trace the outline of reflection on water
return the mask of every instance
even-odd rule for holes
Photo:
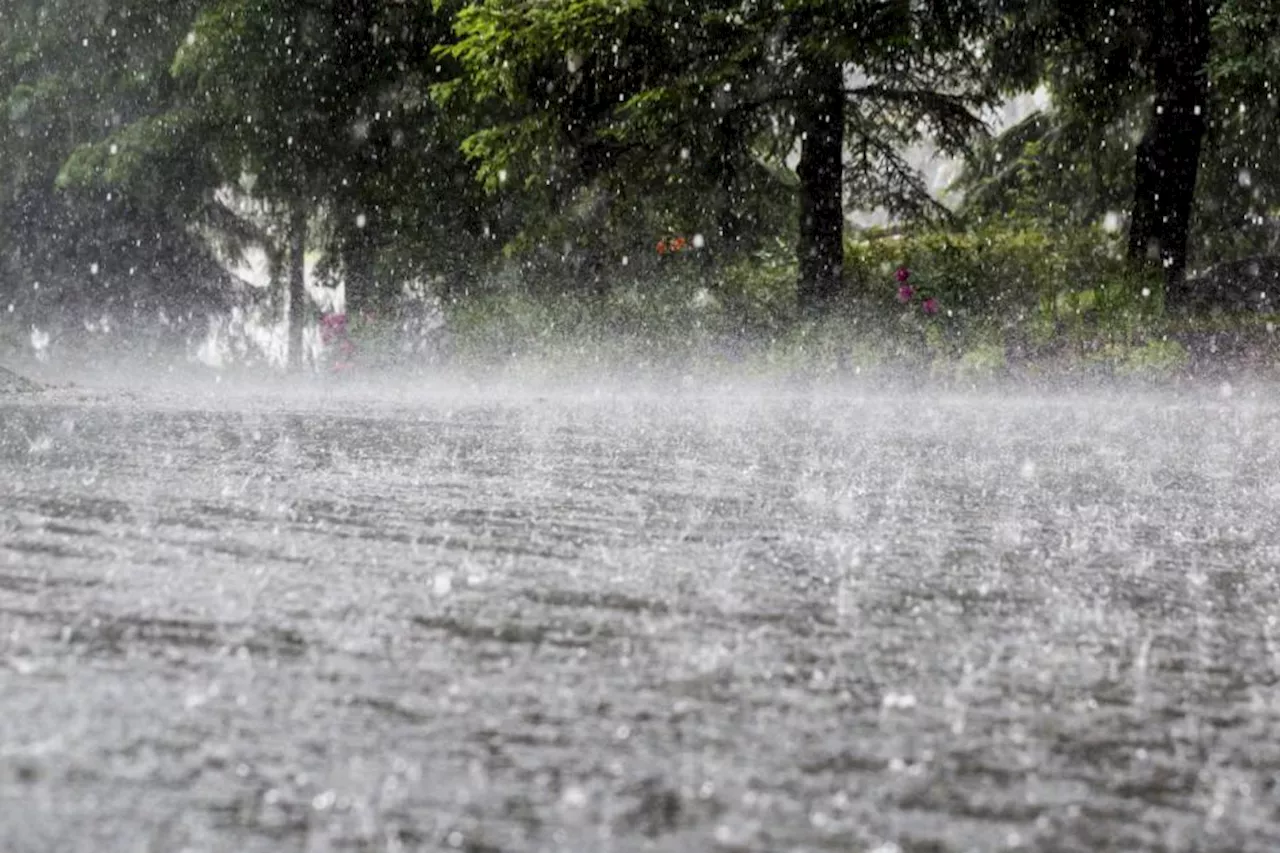
[[[0,835],[24,850],[266,850],[359,849],[582,850],[1270,850],[1280,845],[1280,745],[1277,496],[1279,407],[1256,401],[1147,396],[952,398],[814,392],[807,395],[573,395],[332,407],[27,401],[0,404],[0,793]]]

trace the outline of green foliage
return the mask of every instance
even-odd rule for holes
[[[1135,279],[1121,258],[1117,239],[1096,231],[1049,233],[1025,226],[1003,230],[992,227],[973,234],[928,229],[850,241],[848,277],[857,284],[847,300],[826,316],[808,319],[795,312],[793,262],[786,244],[711,269],[654,264],[626,279],[618,279],[596,299],[583,300],[572,291],[535,292],[513,285],[451,306],[448,321],[463,361],[499,362],[568,357],[578,364],[684,369],[732,363],[744,369],[815,376],[854,373],[890,373],[968,382],[982,381],[1043,365],[1084,365],[1116,375],[1171,375],[1188,367],[1186,349],[1171,336],[1184,328],[1164,315],[1158,281]],[[935,316],[922,313],[918,298],[907,306],[898,301],[895,270],[906,264],[912,283],[937,299],[942,309]]]
[[[893,273],[901,266],[911,271],[911,282],[925,287],[948,311],[965,316],[991,316],[1028,311],[1039,306],[1045,296],[1069,291],[1073,282],[1121,281],[1126,274],[1118,240],[1096,229],[1049,232],[1030,223],[1020,224],[1015,221],[1006,226],[991,224],[976,229],[960,231],[932,229],[896,233],[870,232],[866,237],[849,241],[846,275],[856,296],[893,299],[897,287]]]
[[[917,351],[945,360],[970,358],[989,365],[990,347],[998,342],[1014,359],[1034,359],[1070,349],[1080,352],[1110,342],[1129,344],[1143,339],[1163,313],[1159,280],[1133,272],[1123,259],[1119,239],[1092,228],[1050,233],[1030,225],[1015,225],[1004,228],[989,225],[973,231],[956,232],[939,230],[874,235],[850,242],[847,273],[857,306],[919,340]],[[895,270],[907,268],[917,298],[905,306],[898,301]],[[939,312],[930,318],[922,313],[919,299],[926,296],[936,298]]]
[[[450,33],[452,9],[420,4],[386,3],[376,0],[333,0],[309,5],[273,0],[203,0],[188,29],[169,44],[165,71],[172,97],[97,142],[80,146],[63,165],[58,182],[65,188],[88,188],[184,202],[178,215],[237,250],[243,241],[265,242],[272,253],[282,255],[287,210],[306,208],[311,246],[323,250],[322,273],[331,280],[346,279],[348,301],[353,307],[385,309],[396,300],[400,282],[418,277],[439,278],[454,288],[496,254],[506,214],[500,204],[485,198],[459,146],[464,134],[459,117],[446,114],[429,96],[428,89],[450,71],[430,51]],[[254,218],[217,196],[228,186],[262,211]]]
[[[186,228],[186,183],[199,169],[177,168],[131,140],[112,157],[104,140],[121,128],[170,108],[173,92],[167,69],[173,52],[194,16],[199,0],[101,0],[92,4],[65,0],[0,0],[0,297],[30,323],[76,329],[85,313],[96,320],[105,311],[119,318],[134,315],[177,325],[190,310],[216,302],[220,277],[206,253]],[[122,172],[126,161],[134,172],[147,176],[149,186],[127,193],[98,180],[109,167]],[[188,288],[175,288],[177,281],[200,282]],[[101,156],[80,155],[99,147]]]
[[[713,291],[726,309],[740,319],[742,328],[754,334],[771,335],[781,334],[800,319],[796,298],[796,271],[793,253],[786,241],[778,240],[771,246],[764,246],[748,255],[738,257],[717,272]]]
[[[1248,0],[1225,0],[1214,20],[1214,50],[1210,67],[1213,121],[1210,127],[1210,151],[1203,161],[1195,239],[1203,264],[1280,250],[1280,135],[1275,130],[1280,121],[1280,6]]]
[[[507,364],[527,361],[636,370],[678,370],[692,363],[715,359],[722,345],[731,338],[728,316],[710,294],[686,280],[674,280],[646,286],[636,282],[614,288],[603,298],[588,301],[571,292],[533,294],[520,289],[498,290],[452,304],[447,310],[448,325],[454,337],[456,358],[463,364]]]
[[[1117,375],[1150,378],[1165,378],[1176,375],[1185,369],[1190,361],[1186,347],[1174,340],[1158,339],[1131,346],[1119,344],[1107,344],[1090,360],[1109,366]]]
[[[970,222],[1012,214],[1033,218],[1049,227],[1086,227],[1099,224],[1109,215],[1128,213],[1132,201],[1135,145],[1147,123],[1153,87],[1150,29],[1159,4],[1067,3],[1012,3],[991,37],[994,77],[1014,92],[1044,85],[1052,96],[1052,108],[1029,117],[977,149],[957,187],[965,194],[963,213]],[[1209,133],[1200,163],[1191,245],[1197,266],[1278,250],[1280,242],[1280,138],[1273,130],[1280,116],[1280,7],[1251,0],[1225,0],[1213,4],[1213,41],[1209,68]]]
[[[277,260],[283,253],[281,212],[303,210],[326,278],[346,281],[349,307],[386,317],[406,280],[428,281],[444,300],[461,347],[498,356],[557,349],[599,362],[612,347],[640,362],[731,359],[748,350],[768,364],[824,371],[875,365],[976,378],[1014,370],[1031,358],[1075,358],[1127,369],[1181,370],[1177,347],[1193,359],[1197,334],[1164,315],[1162,286],[1127,269],[1119,239],[1098,226],[1132,200],[1134,143],[1146,124],[1152,92],[1150,25],[1161,4],[1026,2],[922,4],[890,0],[687,3],[683,0],[308,0],[0,0],[0,281],[22,318],[59,316],[76,325],[70,302],[117,311],[191,310],[228,291],[206,245],[212,233],[230,247],[264,239]],[[1200,263],[1280,247],[1280,11],[1255,0],[1215,1],[1210,145],[1201,170],[1197,230]],[[827,318],[810,319],[797,310],[798,150],[818,65],[843,70],[845,202],[891,213],[902,232],[862,234],[846,244],[846,297]],[[944,152],[971,154],[958,217],[944,212],[907,159],[907,150],[928,138]],[[975,116],[999,88],[1012,93],[1044,84],[1054,105],[983,145]],[[937,316],[896,300],[896,267],[910,267],[913,286],[937,300]],[[673,235],[700,236],[700,250],[659,256],[654,243]],[[229,189],[262,217],[244,216],[225,200]],[[390,347],[394,324],[368,334]]]
[[[1000,343],[988,341],[984,342],[980,341],[961,354],[955,369],[957,377],[971,381],[990,379],[1003,375],[1009,366],[1005,348]]]
[[[703,233],[713,254],[755,251],[794,226],[795,177],[787,162],[800,140],[796,117],[812,94],[805,63],[817,57],[844,65],[855,82],[846,93],[846,132],[851,146],[846,191],[850,202],[910,215],[938,211],[919,174],[906,163],[904,148],[929,132],[946,151],[965,148],[980,126],[972,110],[984,102],[972,45],[964,43],[960,19],[940,9],[916,9],[897,0],[779,4],[691,4],[676,0],[620,2],[613,0],[478,0],[458,13],[457,42],[438,53],[459,63],[465,75],[436,89],[446,101],[490,105],[489,118],[463,144],[491,188],[520,187],[529,205],[547,212],[531,222],[534,243],[545,239],[569,201],[584,195],[602,200],[594,214],[574,225],[575,241],[617,244],[619,235],[668,229]]]
[[[1139,131],[1134,114],[1126,113],[1107,122],[1094,122],[1068,110],[1036,111],[997,136],[976,146],[965,170],[951,188],[962,195],[961,221],[977,225],[990,220],[1000,221],[1011,214],[1036,221],[1045,227],[1086,228],[1097,226],[1128,209],[1133,194],[1133,140]]]

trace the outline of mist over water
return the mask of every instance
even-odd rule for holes
[[[0,397],[0,835],[6,850],[879,850],[1272,850],[1280,843],[1274,786],[1280,775],[1280,591],[1277,522],[1280,409],[1270,388],[953,389],[848,381],[772,381],[702,374],[635,382],[588,374],[562,384],[531,368],[502,376],[239,382],[164,373]]]

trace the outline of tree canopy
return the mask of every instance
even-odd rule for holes
[[[792,254],[801,306],[820,312],[844,293],[844,245],[852,211],[881,211],[898,223],[956,227],[1016,216],[1059,230],[1111,222],[1127,228],[1134,265],[1157,264],[1177,299],[1188,268],[1277,250],[1280,215],[1280,159],[1275,128],[1280,109],[1280,11],[1259,0],[1151,0],[1127,5],[1006,0],[987,2],[671,0],[186,0],[0,0],[0,273],[7,302],[35,317],[76,305],[140,313],[192,311],[220,300],[230,281],[216,259],[253,241],[269,248],[282,284],[291,280],[301,328],[303,254],[317,256],[324,279],[344,282],[350,308],[386,311],[409,279],[427,281],[446,298],[466,298],[498,270],[557,269],[565,285],[590,293],[608,289],[619,266],[673,233],[697,238],[702,258],[715,265],[782,243]],[[911,159],[921,145],[966,160],[959,211],[946,207]],[[988,139],[985,121],[1005,98],[1036,89],[1047,92],[1051,107]]]
[[[541,190],[552,204],[587,194],[617,222],[632,228],[646,216],[705,234],[714,247],[732,251],[777,228],[779,218],[796,221],[802,298],[818,305],[838,292],[845,209],[882,208],[901,216],[920,216],[941,211],[919,175],[906,161],[906,147],[927,137],[947,152],[962,153],[982,127],[974,111],[987,102],[978,54],[967,44],[951,5],[924,6],[891,0],[766,4],[553,0],[535,5],[514,0],[486,0],[463,9],[457,21],[458,42],[440,52],[461,62],[463,77],[443,87],[444,94],[497,105],[502,119],[477,130],[463,144],[491,186],[510,180]]]
[[[1118,216],[1129,223],[1131,254],[1137,262],[1160,260],[1174,297],[1186,299],[1182,273],[1189,263],[1202,266],[1244,255],[1277,251],[1277,120],[1280,86],[1275,58],[1280,55],[1280,12],[1271,4],[1242,0],[1131,4],[1010,3],[992,41],[993,73],[1008,92],[1043,85],[1052,97],[1053,109],[1035,113],[984,148],[963,180],[969,213],[987,217],[1018,211],[1046,221],[1079,226]]]

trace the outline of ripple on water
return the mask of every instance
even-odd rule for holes
[[[0,837],[19,838],[19,850],[227,849],[718,850],[1280,850],[1274,782],[1280,777],[1277,492],[1256,472],[1276,469],[1274,404],[1167,396],[956,398],[816,394],[734,399],[593,397],[389,407],[290,407],[0,403],[0,481],[9,487],[0,521],[0,799],[23,804],[21,823],[0,815]]]

